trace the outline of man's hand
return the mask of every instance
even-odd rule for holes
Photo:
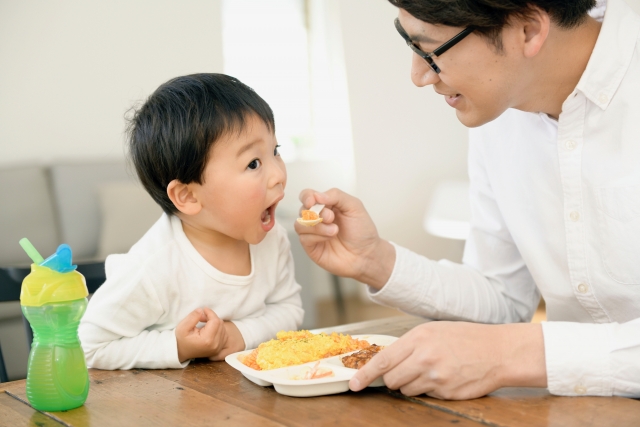
[[[514,386],[547,387],[545,356],[541,325],[535,324],[486,325],[472,323],[434,321],[416,327],[372,358],[350,381],[350,390],[359,391],[381,376],[390,389],[399,389],[404,395],[413,396],[425,393],[434,398],[460,400],[481,397],[501,387]]]
[[[388,280],[395,264],[395,248],[388,242],[380,238],[373,222],[360,200],[337,189],[332,189],[322,194],[309,189],[301,192],[300,199],[306,210],[315,204],[324,204],[325,208],[320,214],[324,222],[312,227],[306,227],[296,223],[295,230],[299,235],[302,246],[312,260],[325,269],[338,276],[350,277],[380,290]]]
[[[178,358],[181,363],[189,359],[203,357],[208,357],[214,360],[222,360],[227,355],[244,349],[244,341],[237,328],[233,323],[223,321],[209,308],[194,310],[178,324],[175,331],[178,349]],[[202,328],[197,328],[198,322],[207,322]]]

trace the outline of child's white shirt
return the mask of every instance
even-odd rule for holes
[[[127,254],[108,255],[105,265],[107,279],[92,297],[80,325],[79,334],[88,366],[101,369],[125,369],[138,368],[157,369],[185,367],[189,362],[179,363],[175,330],[179,322],[195,309],[207,307],[213,310],[220,319],[233,322],[242,334],[247,348],[253,348],[262,342],[271,339],[279,330],[296,330],[302,322],[303,312],[299,291],[301,287],[295,282],[293,261],[285,228],[277,224],[258,245],[250,245],[251,273],[247,276],[237,276],[224,273],[216,269],[201,256],[186,237],[179,217],[164,214]]]

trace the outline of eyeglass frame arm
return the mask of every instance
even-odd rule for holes
[[[467,27],[455,36],[442,45],[435,49],[431,54],[437,57],[444,53],[456,44],[462,39],[474,31],[473,27]]]

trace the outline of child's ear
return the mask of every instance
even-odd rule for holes
[[[194,193],[191,185],[183,183],[176,179],[174,179],[167,185],[167,195],[180,212],[187,215],[195,215],[201,211],[202,205]]]

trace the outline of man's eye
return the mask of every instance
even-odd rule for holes
[[[248,164],[247,168],[250,169],[254,170],[260,167],[261,163],[259,159],[254,159]]]
[[[280,154],[278,149],[280,146],[281,145],[276,145],[275,149],[274,150],[274,156],[279,156]]]

